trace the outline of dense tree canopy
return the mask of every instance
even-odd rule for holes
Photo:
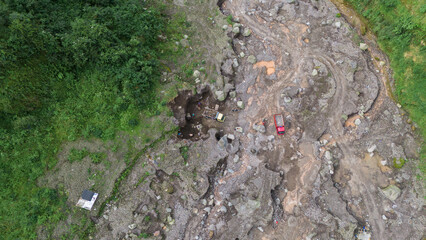
[[[0,2],[0,178],[2,185],[0,192],[0,230],[3,239],[32,239],[37,237],[36,227],[60,219],[64,198],[56,190],[43,188],[36,185],[36,179],[41,176],[56,163],[56,154],[62,141],[75,139],[82,136],[91,137],[112,138],[117,125],[125,125],[132,121],[137,112],[150,106],[155,99],[152,92],[159,77],[159,48],[162,43],[158,36],[164,33],[167,20],[158,9],[147,1],[129,0],[6,0]]]

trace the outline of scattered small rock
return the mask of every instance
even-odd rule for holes
[[[103,215],[103,218],[107,220],[109,219],[109,216],[107,215]]]
[[[135,229],[137,225],[134,223],[129,225],[128,224],[128,228],[131,230]]]
[[[228,134],[227,137],[228,139],[233,140],[235,139],[235,136],[232,134]]]
[[[237,155],[235,155],[234,160],[233,158],[234,163],[238,162],[239,160],[239,156]]]
[[[172,209],[170,208],[166,208],[166,212],[168,213],[172,212]]]
[[[243,128],[241,127],[235,127],[235,131],[242,133],[243,133]]]
[[[364,51],[368,49],[368,45],[364,43],[360,43],[359,49],[360,48],[361,50],[365,50]]]
[[[384,61],[380,61],[379,64],[380,66],[384,66],[385,64],[385,62]]]
[[[244,58],[245,57],[245,53],[244,52],[240,52],[239,56],[241,57],[239,58]]]
[[[312,76],[317,76],[318,75],[318,71],[315,69],[313,69],[312,74]]]
[[[260,232],[264,232],[264,229],[263,228],[259,226],[258,229]]]
[[[201,201],[203,205],[207,205],[207,200],[206,199],[202,199],[202,201]]]
[[[335,22],[335,27],[340,28],[341,26],[341,22]]]
[[[229,94],[230,99],[231,98],[235,98],[236,96],[236,92],[234,91],[230,91]]]
[[[198,84],[202,81],[198,78],[196,78],[195,81],[196,84]]]
[[[228,25],[223,25],[222,28],[223,30],[227,30],[228,29]]]

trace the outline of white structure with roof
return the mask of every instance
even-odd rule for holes
[[[76,205],[77,206],[86,209],[90,211],[92,208],[98,196],[98,194],[88,190],[84,190],[82,193],[82,194]]]

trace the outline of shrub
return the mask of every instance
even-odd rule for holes
[[[393,164],[394,168],[399,169],[403,167],[405,163],[405,160],[401,158],[397,159],[398,158],[393,158]]]
[[[72,163],[76,161],[80,161],[84,158],[89,155],[89,151],[85,148],[80,150],[78,149],[72,148],[74,149],[71,149],[69,154],[68,156],[68,160],[71,164]]]

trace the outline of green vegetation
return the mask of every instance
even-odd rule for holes
[[[182,156],[186,163],[186,161],[187,161],[189,157],[188,153],[189,147],[187,146],[182,147],[180,148],[180,152]]]
[[[232,22],[233,16],[232,15],[228,15],[226,18],[226,20],[229,25],[233,25],[233,20]]]
[[[97,164],[102,162],[106,157],[106,153],[102,152],[93,152],[95,153],[90,153],[89,155],[93,163]]]
[[[98,1],[62,1],[44,0],[35,2],[26,0],[10,0],[0,2],[0,179],[3,184],[0,193],[0,231],[4,239],[37,239],[37,226],[43,226],[49,236],[54,224],[65,217],[67,211],[65,206],[66,194],[62,191],[40,187],[35,181],[56,165],[62,142],[86,138],[113,139],[118,131],[130,132],[135,129],[143,129],[142,115],[147,118],[165,112],[167,100],[157,93],[161,73],[164,69],[163,58],[172,61],[184,51],[172,43],[181,39],[185,20],[184,14],[170,20],[164,13],[164,7],[156,1],[120,0]],[[90,153],[86,150],[72,149],[67,159],[71,162],[79,161],[89,155],[94,163],[103,162],[106,153]],[[147,133],[144,137],[145,144],[153,140]],[[134,158],[129,158],[132,165]],[[120,176],[127,176],[127,171]]]
[[[395,168],[399,169],[403,167],[405,163],[405,160],[401,158],[400,159],[394,158],[393,159],[393,164],[394,168]]]
[[[367,19],[370,28],[377,36],[380,47],[386,52],[390,59],[390,63],[394,73],[397,100],[410,113],[410,117],[418,124],[423,138],[426,139],[426,70],[426,47],[425,43],[426,29],[426,5],[424,1],[420,0],[404,1],[406,0],[344,0],[348,3],[361,15]],[[426,159],[426,147],[424,143],[420,155],[421,162],[419,164],[423,174],[426,174],[424,166],[424,159]]]
[[[341,16],[341,13],[337,13],[336,16],[338,18],[342,17]]]
[[[145,239],[151,237],[151,234],[147,233],[142,233],[137,237]]]
[[[89,151],[85,148],[81,149],[81,150],[73,148],[70,152],[68,156],[68,159],[70,163],[72,163],[76,161],[80,161],[84,158],[89,155]]]

